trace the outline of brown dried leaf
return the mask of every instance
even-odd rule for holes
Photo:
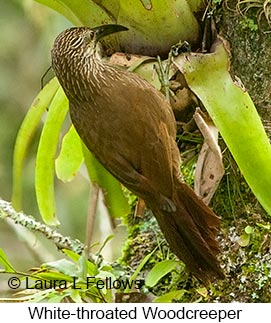
[[[218,140],[218,131],[211,119],[198,108],[197,107],[194,117],[196,123],[202,134],[204,138],[204,142],[199,155],[196,167],[195,176],[195,182],[194,187],[195,191],[198,195],[202,197],[203,201],[208,205],[218,186],[225,172],[224,167],[222,160],[222,156],[220,148],[217,142]]]

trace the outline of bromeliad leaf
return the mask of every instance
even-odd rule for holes
[[[198,42],[200,27],[189,5],[191,1],[179,0],[171,0],[163,1],[159,0],[143,1],[135,1],[119,0],[120,8],[117,23],[126,26],[130,30],[124,33],[120,33],[119,37],[121,48],[126,52],[146,55],[149,56],[166,56],[172,45],[177,43],[181,40],[186,40],[192,45]],[[157,28],[157,26],[163,26],[163,28]]]
[[[68,182],[72,180],[80,167],[83,163],[84,159],[82,151],[81,140],[74,127],[72,125],[69,130],[63,138],[62,142],[62,146],[58,157],[57,157],[55,165],[56,169],[56,174],[58,178],[64,182]]]
[[[232,80],[228,70],[229,66],[229,59],[226,45],[221,37],[219,41],[213,47],[213,52],[207,54],[193,53],[180,55],[173,61],[184,75],[189,87],[199,97],[222,136],[252,191],[266,211],[271,215],[271,203],[270,199],[271,193],[271,147],[269,140],[257,111],[249,95],[242,85],[241,81],[237,82]]]
[[[58,223],[55,213],[54,179],[54,162],[61,128],[68,111],[68,101],[61,87],[60,87],[53,98],[42,132],[39,143],[36,162],[35,186],[38,205],[42,217],[45,223],[49,225],[57,225]]]
[[[53,9],[58,12],[65,17],[72,23],[77,26],[88,26],[92,27],[103,24],[108,24],[114,22],[114,17],[108,14],[106,9],[105,11],[102,6],[100,6],[93,1],[87,0],[76,0],[78,1],[70,0],[57,0],[59,1],[51,0],[35,0],[35,1]]]
[[[42,117],[49,105],[56,92],[59,87],[59,84],[56,78],[54,78],[42,89],[31,105],[28,111],[20,128],[17,136],[14,150],[13,161],[13,187],[12,202],[14,209],[21,210],[22,190],[22,182],[23,166],[27,151],[33,137],[37,129],[41,122]]]
[[[83,151],[85,159],[85,162],[91,182],[96,183],[103,189],[105,203],[111,216],[117,218],[115,217],[120,217],[125,215],[129,213],[130,209],[127,198],[125,197],[120,183],[101,165],[93,155],[86,147],[82,142]]]

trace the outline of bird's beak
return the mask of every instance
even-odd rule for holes
[[[126,31],[128,30],[128,28],[124,26],[115,24],[110,24],[106,25],[102,25],[91,29],[96,33],[96,36],[95,41],[97,42],[103,37],[107,35],[109,35],[117,32]]]

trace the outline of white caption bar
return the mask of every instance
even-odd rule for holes
[[[244,304],[240,303],[224,304],[219,303],[207,304],[120,304],[57,304],[49,304],[45,303],[41,304],[17,303],[2,303],[0,306],[1,317],[10,319],[8,321],[20,321],[20,323],[51,321],[84,322],[82,321],[101,322],[108,321],[113,323],[118,322],[125,321],[125,323],[150,321],[161,322],[174,322],[178,321],[185,322],[197,322],[220,323],[236,322],[245,323],[253,321],[266,322],[270,318],[271,304]]]

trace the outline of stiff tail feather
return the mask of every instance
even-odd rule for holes
[[[206,284],[215,278],[223,278],[224,276],[219,266],[219,263],[216,257],[219,251],[219,249],[216,237],[220,223],[220,219],[212,211],[195,193],[193,190],[176,178],[175,183],[175,191],[173,197],[173,202],[177,211],[168,212],[161,209],[153,208],[153,211],[157,219],[162,231],[170,246],[173,252],[186,264],[188,268],[195,276]]]

